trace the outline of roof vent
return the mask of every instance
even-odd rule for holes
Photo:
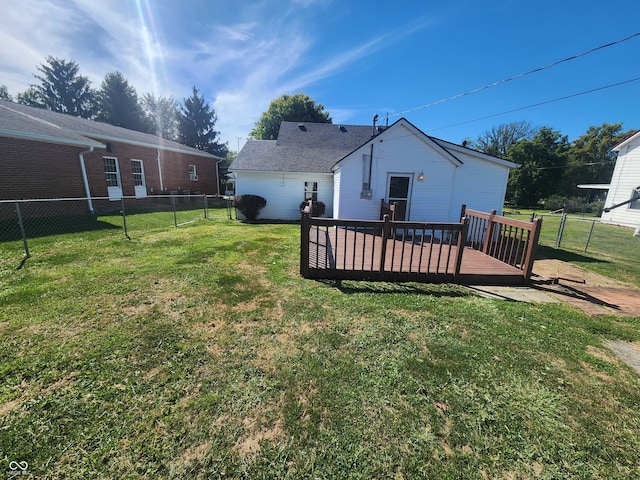
[[[302,131],[307,131],[306,126],[304,124],[300,123],[299,125],[298,123],[298,128]]]
[[[347,131],[345,127],[341,125],[337,128],[342,132],[346,132]]]

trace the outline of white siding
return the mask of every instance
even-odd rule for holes
[[[415,221],[459,221],[460,208],[464,202],[469,208],[487,211],[494,209],[502,211],[509,168],[475,156],[470,152],[463,151],[455,154],[464,164],[453,163],[438,146],[424,141],[403,125],[388,130],[374,139],[371,189],[373,194],[371,200],[359,198],[362,187],[362,156],[370,154],[370,144],[365,145],[341,161],[339,165],[340,182],[335,184],[335,218],[379,219],[380,199],[386,198],[388,173],[409,174],[413,179],[413,188],[409,210],[409,219]],[[418,180],[418,174],[424,173],[424,180]]]
[[[305,182],[318,182],[318,200],[324,202],[326,207],[325,217],[331,217],[333,213],[333,182],[331,174],[308,173],[310,174],[298,173],[257,172],[248,172],[236,171],[236,196],[247,194],[259,195],[267,199],[267,204],[257,217],[261,219],[296,220],[300,218],[299,206],[304,199],[304,188]],[[239,219],[243,216],[238,213]]]
[[[615,168],[612,176],[611,187],[608,193],[605,203],[606,208],[630,199],[634,188],[640,186],[640,139],[639,139],[623,147],[619,153]],[[607,213],[603,213],[601,219],[604,222],[633,227],[640,225],[640,210],[630,208],[628,204],[614,209]]]
[[[465,164],[456,171],[455,186],[452,197],[452,206],[458,209],[452,213],[459,214],[461,205],[465,204],[468,208],[485,212],[489,212],[495,209],[498,214],[502,213],[504,200],[509,173],[509,169],[496,164],[468,154],[458,156]]]

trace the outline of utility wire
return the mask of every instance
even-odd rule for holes
[[[495,87],[513,80],[554,67],[558,65],[587,55],[602,49],[613,46],[640,36],[640,31],[621,39],[591,49],[586,51],[563,59],[544,66],[501,80],[495,82],[475,89],[446,98],[427,104],[397,113],[391,114],[390,117],[400,116],[418,110],[430,107],[457,99],[466,96]]]
[[[445,129],[470,123],[482,120],[523,110],[540,106],[576,97],[615,87],[633,82],[640,81],[640,76],[632,79],[612,84],[581,92],[529,105],[506,111],[481,117],[474,119],[445,126],[426,130],[429,132]]]

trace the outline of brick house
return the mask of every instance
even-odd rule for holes
[[[195,193],[217,195],[219,182],[217,166],[223,158],[152,135],[94,121],[0,100],[0,200],[25,199],[106,197],[113,201],[127,195],[139,198],[180,190]],[[88,209],[93,212],[92,202],[88,200]]]

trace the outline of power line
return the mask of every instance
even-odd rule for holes
[[[428,130],[430,132],[454,127],[486,119],[519,111],[544,105],[580,96],[611,88],[630,83],[635,82],[640,80],[640,76],[632,79],[612,84],[581,92],[529,105],[506,111],[481,117],[474,119]]]
[[[472,90],[417,107],[390,115],[392,117],[403,115],[414,111],[430,107],[450,101],[498,86],[505,83],[521,78],[525,76],[551,68],[561,64],[587,55],[602,49],[616,45],[640,36],[640,31],[621,39],[591,49],[581,53],[577,54],[538,68],[495,82],[491,84],[476,88]]]

